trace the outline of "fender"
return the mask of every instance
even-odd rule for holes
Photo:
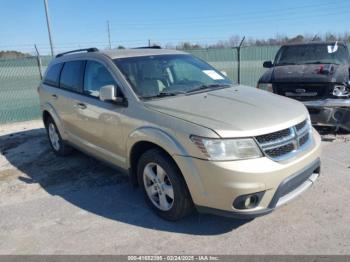
[[[188,187],[193,200],[196,203],[200,203],[200,198],[206,197],[206,192],[204,186],[191,158],[185,148],[172,136],[163,130],[156,127],[146,126],[148,127],[142,127],[135,130],[129,135],[126,148],[127,156],[127,167],[130,168],[130,159],[131,151],[134,145],[138,142],[150,142],[155,144],[165,150],[173,159],[178,166],[182,173]]]
[[[126,147],[127,157],[128,155],[127,162],[127,166],[130,167],[130,156],[132,148],[136,143],[141,141],[154,143],[162,148],[166,151],[172,156],[177,155],[187,156],[188,155],[186,151],[181,144],[177,142],[175,138],[174,138],[163,130],[156,127],[147,126],[145,127],[141,127],[133,131],[128,137]]]
[[[56,125],[63,140],[67,140],[67,134],[65,131],[65,129],[62,121],[57,112],[54,108],[50,103],[45,103],[41,108],[42,114],[46,111],[48,112],[53,119]]]

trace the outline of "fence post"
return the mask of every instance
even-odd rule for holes
[[[237,48],[237,64],[238,62],[237,67],[237,81],[239,85],[240,83],[240,75],[241,63],[240,65],[241,60],[240,53],[241,47],[245,39],[245,36],[244,36],[241,41],[238,47]]]
[[[36,45],[34,45],[36,52],[36,58],[39,71],[40,80],[41,79],[42,79],[43,76],[42,71],[42,67],[41,58],[38,50]]]

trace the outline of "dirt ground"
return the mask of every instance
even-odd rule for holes
[[[32,121],[0,126],[0,254],[350,254],[350,135],[336,135],[324,130],[320,130],[323,135],[322,174],[313,187],[297,199],[266,216],[249,221],[242,221],[208,215],[194,214],[181,221],[174,223],[163,221],[151,212],[144,202],[140,191],[129,184],[126,176],[81,153],[77,152],[67,158],[57,157],[51,151],[41,121]]]

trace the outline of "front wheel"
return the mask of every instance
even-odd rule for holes
[[[146,201],[159,216],[165,219],[174,221],[182,218],[193,210],[193,204],[185,182],[178,168],[172,159],[160,150],[156,149],[151,149],[142,155],[138,164],[138,180],[144,194]]]

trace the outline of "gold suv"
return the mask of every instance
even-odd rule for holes
[[[162,217],[169,220],[180,219],[195,208],[200,212],[211,213],[239,218],[251,218],[265,214],[296,197],[314,183],[320,172],[320,137],[310,124],[309,114],[302,103],[264,91],[234,84],[221,72],[199,59],[184,52],[151,48],[99,51],[95,47],[59,54],[51,63],[39,88],[42,114],[51,147],[59,155],[69,155],[73,147],[113,165],[128,171],[131,182],[142,189],[147,203]]]

